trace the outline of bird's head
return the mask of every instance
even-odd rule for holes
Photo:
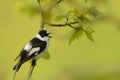
[[[51,38],[53,37],[49,36],[51,33],[46,30],[40,30],[36,36],[36,37],[40,39],[40,40],[47,41]]]

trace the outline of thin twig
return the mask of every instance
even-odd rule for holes
[[[75,29],[80,29],[76,27],[71,26],[80,22],[76,21],[76,22],[72,22],[63,24],[58,24],[46,23],[44,24],[54,27],[63,27],[67,26]]]
[[[40,8],[41,17],[42,19],[40,23],[41,24],[40,27],[41,28],[43,29],[45,24],[44,13],[43,9],[42,8],[40,0],[37,0],[38,3]],[[51,9],[55,7],[53,6],[55,6],[61,2],[62,1],[64,0],[59,0],[54,4],[56,5],[51,5],[50,9],[51,7]]]
[[[41,5],[40,0],[37,0],[38,3],[40,8],[40,11],[42,19],[40,23],[41,23],[40,28],[44,29],[42,28],[44,28],[44,23],[45,23],[44,19],[44,15],[43,10]]]
[[[75,21],[77,22],[72,22],[64,24],[58,24],[46,23],[44,24],[49,25],[55,27],[60,27],[67,26],[79,23],[80,22]]]
[[[57,5],[63,1],[64,0],[57,0],[57,2],[53,4],[52,4],[50,8],[53,8]]]

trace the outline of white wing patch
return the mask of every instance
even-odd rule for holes
[[[28,53],[30,51],[32,47],[31,43],[27,43],[24,48]]]
[[[34,53],[39,51],[40,49],[40,47],[35,47],[37,48],[33,48],[29,53],[28,56],[32,55]],[[36,54],[35,53],[35,55],[36,55]]]

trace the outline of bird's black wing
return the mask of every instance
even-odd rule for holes
[[[29,43],[26,44],[23,48],[19,54],[15,59],[14,61],[18,59],[18,58],[23,56],[23,57],[32,49],[32,45],[30,41]]]
[[[42,41],[37,38],[35,38],[31,40],[32,48],[28,54],[27,53],[27,58],[25,59],[29,60],[33,58],[38,55],[45,50],[47,43],[46,41]],[[36,53],[37,53],[37,54],[36,55]]]
[[[46,47],[47,43],[44,41],[42,41],[37,38],[33,38],[29,43],[31,44],[27,47],[29,47],[30,45],[31,49],[27,50],[24,48],[27,46],[24,47],[18,56],[20,57],[19,62],[15,65],[16,66],[12,69],[18,71],[22,64],[27,61],[35,57],[36,55],[37,57],[36,53],[40,54]],[[17,65],[17,70],[16,68]]]

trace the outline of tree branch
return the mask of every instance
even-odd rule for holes
[[[42,8],[40,0],[37,0],[38,3],[40,8],[41,17],[42,19],[40,23],[41,24],[40,27],[41,28],[43,29],[45,24],[44,13],[43,9]],[[64,0],[57,0],[57,3],[56,1],[55,5],[51,5],[52,9],[54,7],[52,6],[56,6],[58,4],[62,1]]]
[[[67,26],[75,29],[81,29],[77,27],[73,27],[72,25],[80,23],[77,21],[76,22],[72,22],[63,24],[58,24],[46,23],[44,24],[54,27],[63,27]]]
[[[41,23],[40,28],[44,29],[42,28],[44,28],[44,23],[45,23],[44,19],[44,15],[43,10],[41,5],[40,0],[37,0],[38,3],[40,8],[40,11],[42,19],[40,23]]]

